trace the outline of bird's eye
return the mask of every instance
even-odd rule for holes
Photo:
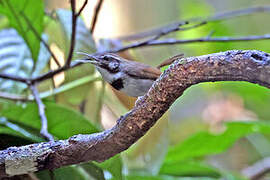
[[[114,72],[118,72],[119,70],[119,63],[117,62],[110,62],[109,65],[110,70]]]
[[[111,59],[109,57],[105,55],[103,58],[104,60],[109,61]]]

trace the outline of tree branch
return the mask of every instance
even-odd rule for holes
[[[14,101],[28,101],[28,100],[27,96],[20,95],[16,94],[6,93],[8,92],[1,92],[0,90],[0,98],[6,99]]]
[[[6,74],[1,74],[0,72],[0,78],[7,79],[7,80],[11,80],[27,84],[31,84],[31,79],[24,78],[17,76]]]
[[[70,0],[71,7],[72,13],[72,28],[71,37],[69,53],[67,58],[65,66],[69,67],[71,63],[72,58],[75,46],[76,34],[77,22],[77,18],[78,18],[85,7],[88,1],[89,0],[85,0],[84,4],[82,6],[79,10],[77,14],[76,11],[76,0]]]
[[[266,174],[270,172],[270,157],[266,157],[268,158],[265,158],[246,168],[242,171],[242,174],[248,178],[248,179],[253,180],[257,180],[261,178],[266,175]]]
[[[54,88],[53,90],[49,90],[44,92],[41,92],[39,96],[41,99],[45,98],[61,93],[69,90],[73,88],[77,87],[86,83],[88,83],[96,81],[100,81],[103,79],[99,76],[95,77],[97,76],[89,75],[91,76],[86,76],[84,77],[73,81],[60,86],[61,87]],[[31,95],[29,96],[17,94],[14,94],[0,91],[0,98],[6,99],[14,101],[34,101],[35,99]]]
[[[90,33],[93,35],[95,28],[98,17],[101,7],[103,3],[103,0],[99,0],[95,8],[95,9],[91,25],[90,29]]]
[[[65,66],[69,67],[68,66],[70,65],[72,58],[75,45],[76,31],[77,22],[76,11],[76,0],[70,0],[71,7],[72,13],[72,30],[71,34],[70,47],[68,55]]]
[[[253,7],[236,10],[223,12],[215,14],[212,16],[210,16],[205,18],[197,17],[186,20],[186,21],[191,22],[208,22],[206,23],[217,21],[224,20],[236,17],[248,15],[255,13],[262,12],[269,12],[270,10],[270,6],[256,6],[258,7]],[[183,23],[185,21],[182,21],[178,22],[172,23],[161,27],[135,34],[121,37],[116,38],[119,40],[124,40],[128,41],[140,39],[144,38],[158,34],[165,29],[170,27],[174,27],[175,25],[179,23]]]
[[[35,84],[31,85],[30,86],[31,90],[34,98],[37,104],[40,118],[41,120],[41,128],[40,133],[46,140],[53,141],[54,139],[52,135],[48,132],[48,127],[47,118],[45,112],[45,106],[39,96],[39,94],[37,88]]]
[[[140,99],[132,110],[119,118],[116,125],[112,128],[102,132],[89,135],[77,135],[65,140],[53,142],[38,143],[20,147],[12,147],[0,152],[0,177],[11,176],[17,174],[22,174],[47,169],[53,169],[72,164],[89,161],[96,161],[101,162],[127,149],[146,133],[169,108],[176,99],[183,94],[184,91],[191,86],[203,82],[226,81],[246,81],[264,86],[270,89],[270,54],[255,50],[245,50],[247,51],[232,50],[208,55],[178,59],[167,69],[153,85],[147,94]]]
[[[108,52],[115,53],[127,50],[133,48],[141,47],[146,46],[150,43],[160,38],[173,32],[180,31],[188,30],[193,29],[206,24],[206,22],[202,22],[198,24],[196,24],[192,26],[184,28],[182,28],[180,27],[189,23],[187,22],[188,21],[180,23],[174,25],[176,26],[171,26],[167,28],[164,28],[161,32],[154,36],[150,38],[140,42],[136,42],[132,44],[126,46],[111,50]]]
[[[128,45],[124,47],[121,47],[117,49],[112,50],[109,52],[116,52],[125,51],[123,50],[138,48],[148,46],[155,46],[166,45],[181,44],[185,44],[198,42],[202,43],[203,42],[225,42],[242,41],[246,41],[265,40],[270,39],[270,34],[263,34],[265,35],[252,36],[234,37],[212,37],[208,36],[200,38],[190,39],[184,39],[182,40],[170,38],[171,39],[166,39],[149,41],[142,43],[144,44],[139,43],[135,43]]]
[[[87,4],[88,2],[88,0],[85,0],[82,6],[79,10],[76,15],[77,17],[80,16],[81,13]]]

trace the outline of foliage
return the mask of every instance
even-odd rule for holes
[[[21,1],[13,0],[3,0],[0,4],[0,13],[4,15],[8,18],[10,25],[16,29],[23,38],[26,43],[30,49],[33,60],[36,61],[38,57],[40,46],[40,40],[38,39],[33,31],[29,31],[30,28],[28,22],[31,23],[33,29],[35,29],[36,34],[40,37],[43,31],[44,25],[43,27],[44,11],[41,10],[44,9],[44,5],[42,0],[19,0]]]
[[[236,145],[240,144],[253,134],[261,134],[264,138],[265,142],[269,143],[270,131],[269,117],[270,97],[269,90],[249,83],[238,82],[240,83],[223,82],[214,84],[206,83],[193,88],[199,90],[194,92],[188,91],[181,100],[187,97],[189,102],[194,101],[204,107],[208,102],[199,103],[199,101],[208,101],[216,93],[237,95],[244,103],[243,108],[253,112],[257,118],[265,121],[232,122],[226,123],[225,130],[218,133],[211,132],[207,126],[201,122],[201,114],[195,116],[196,107],[187,103],[177,110],[177,121],[181,127],[177,127],[177,134],[169,134],[180,137],[175,144],[170,145],[168,152],[166,148],[169,143],[167,131],[167,120],[160,125],[165,129],[156,129],[154,134],[144,136],[144,144],[131,147],[128,152],[116,156],[102,163],[91,162],[78,165],[64,167],[54,170],[55,179],[94,179],[101,180],[105,179],[150,180],[208,180],[223,179],[237,180],[246,179],[237,171],[232,171],[215,165],[209,159],[226,154]],[[55,9],[55,19],[44,15],[44,3],[40,0],[1,0],[0,5],[0,35],[0,73],[15,75],[27,78],[36,77],[42,73],[44,69],[49,70],[48,65],[50,54],[38,37],[42,37],[44,41],[50,45],[55,44],[65,55],[69,53],[72,22],[71,21],[71,11],[66,9]],[[46,116],[48,120],[48,131],[57,139],[66,139],[75,134],[91,134],[102,130],[102,123],[99,115],[103,107],[117,117],[127,111],[127,107],[122,99],[115,96],[110,89],[100,84],[100,78],[95,75],[93,67],[82,66],[64,73],[64,81],[57,89],[47,82],[40,85],[40,94],[46,107]],[[7,100],[0,100],[0,148],[4,149],[11,146],[17,146],[45,140],[39,135],[40,121],[36,102],[11,102]],[[195,44],[180,47],[186,54],[203,54],[237,48],[254,48],[264,50],[269,50],[269,46],[265,42],[256,44],[232,43]],[[234,34],[237,30],[235,21],[232,25],[221,22],[211,22],[206,26],[184,32],[177,33],[177,38],[191,38],[208,35],[213,29],[215,35],[222,36]],[[98,49],[81,16],[77,23],[77,28],[75,52],[79,51],[93,53]],[[181,17],[192,17],[196,14],[210,15],[210,11],[214,11],[214,7],[206,2],[196,0],[192,3],[188,0],[180,4]],[[21,83],[8,80],[0,79],[0,92],[13,93],[26,96],[32,98],[26,85]],[[152,171],[145,165],[147,161],[157,162],[156,158],[163,162],[161,164],[155,163],[156,172]],[[35,173],[39,179],[50,179],[49,171]],[[247,149],[253,149],[258,155],[259,149],[263,149],[266,145],[259,147],[252,147],[250,141]],[[196,119],[196,126],[203,126],[198,129],[190,123],[190,119]],[[161,139],[163,143],[153,145],[151,141],[157,141]],[[127,157],[131,159],[134,166],[128,166]],[[252,158],[247,161],[263,157],[262,154]],[[198,92],[206,94],[196,99]],[[160,157],[149,156],[153,152]],[[108,45],[113,46],[109,41],[104,40]],[[176,102],[175,107],[179,106],[180,102]],[[200,2],[200,6],[193,5]],[[166,118],[175,118],[167,115]],[[190,115],[180,116],[185,113]],[[180,124],[179,118],[184,123]],[[28,21],[32,23],[30,28]],[[154,165],[150,167],[154,170]]]

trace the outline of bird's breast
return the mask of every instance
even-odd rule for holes
[[[123,80],[123,84],[124,84],[122,89],[119,90],[121,91],[127,94],[127,95],[135,97],[142,96],[147,93],[147,92],[152,85],[154,81],[153,80],[145,79],[139,79],[127,78]]]
[[[141,96],[147,93],[147,92],[152,85],[154,81],[155,80],[147,79],[142,79],[131,77],[128,75],[122,72],[119,72],[114,74],[110,73],[106,70],[102,68],[98,67],[97,68],[98,70],[102,76],[104,80],[110,84],[116,89],[125,93],[130,96],[136,97]]]

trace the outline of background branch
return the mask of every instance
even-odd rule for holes
[[[177,98],[182,95],[185,90],[191,86],[202,82],[225,81],[246,81],[264,86],[270,89],[270,55],[264,52],[253,50],[242,51],[236,50],[195,57],[183,58],[175,61],[160,77],[153,85],[147,94],[142,97],[131,111],[119,118],[116,125],[112,128],[102,132],[89,135],[77,135],[65,140],[53,142],[40,143],[19,147],[15,147],[9,148],[0,152],[0,177],[2,177],[48,169],[53,169],[72,164],[89,161],[96,161],[101,162],[127,149],[147,132],[168,109]],[[24,167],[19,165],[24,163]]]
[[[181,21],[169,24],[166,25],[158,28],[154,28],[154,29],[142,32],[131,35],[119,37],[116,39],[121,40],[123,40],[128,41],[140,39],[144,38],[158,34],[164,30],[162,29],[170,28],[168,27],[173,27],[178,24],[187,21],[192,23],[193,22],[208,22],[206,23],[217,21],[229,19],[241,16],[249,15],[254,13],[263,12],[269,12],[270,10],[270,6],[256,6],[258,7],[253,7],[236,10],[223,12],[215,14],[215,15],[204,18],[198,17],[193,18],[183,21]]]
[[[82,6],[79,10],[77,14],[76,11],[76,0],[72,0],[70,1],[72,13],[72,29],[71,36],[70,47],[68,55],[65,66],[69,67],[71,63],[72,58],[75,46],[76,34],[77,23],[77,19],[80,15],[81,11],[82,12],[86,5],[88,1],[89,0],[85,0],[83,5]]]
[[[204,42],[227,42],[242,41],[246,41],[265,40],[270,39],[270,34],[263,34],[265,35],[252,36],[234,37],[212,37],[208,36],[200,38],[190,39],[182,39],[184,40],[179,39],[169,38],[170,39],[155,40],[147,42],[145,42],[142,44],[138,43],[134,43],[124,47],[121,47],[117,49],[110,51],[112,52],[116,52],[125,51],[123,50],[138,48],[148,46],[155,46],[166,45],[181,44],[185,44],[199,42],[199,43]]]
[[[202,22],[189,27],[182,28],[180,27],[189,23],[187,22],[183,22],[181,23],[174,25],[176,26],[171,26],[167,28],[165,28],[158,34],[146,40],[140,42],[136,42],[129,45],[123,46],[125,47],[120,47],[116,49],[112,50],[108,50],[110,51],[108,52],[115,53],[123,51],[130,49],[135,48],[146,46],[150,43],[156,40],[173,32],[179,31],[183,31],[193,29],[201,26],[206,24],[206,22]]]
[[[100,10],[103,3],[103,0],[99,0],[95,8],[95,9],[91,25],[90,29],[90,33],[93,35],[97,21]]]
[[[45,112],[45,106],[39,96],[39,94],[37,88],[35,84],[34,84],[30,86],[30,88],[32,92],[34,98],[37,104],[40,118],[41,120],[41,128],[40,133],[46,140],[53,141],[54,139],[52,135],[48,132],[48,127],[47,118]]]
[[[265,158],[246,168],[242,171],[242,174],[252,180],[257,180],[261,178],[266,175],[266,174],[270,172],[270,157],[266,157],[268,158]]]
[[[43,92],[40,93],[39,96],[41,99],[45,98],[61,93],[69,90],[79,86],[90,82],[100,81],[103,79],[99,76],[100,77],[92,76],[85,76],[85,77],[78,79],[60,86],[61,87],[55,88],[52,90],[50,90]],[[0,91],[0,98],[6,99],[14,101],[31,101],[36,100],[30,94],[30,96],[15,94],[11,93],[3,92]]]

